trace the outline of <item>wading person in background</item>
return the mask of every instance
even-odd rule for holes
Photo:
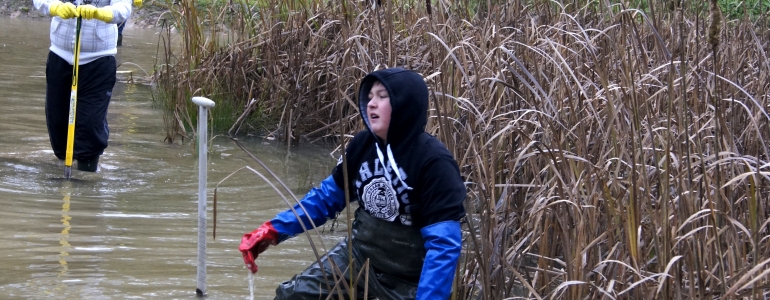
[[[53,16],[50,31],[51,46],[46,65],[46,101],[45,112],[50,141],[55,155],[60,159],[65,159],[69,109],[69,105],[74,57],[76,18],[82,17],[80,45],[77,103],[73,158],[77,160],[77,170],[93,172],[97,170],[99,157],[107,146],[109,132],[106,116],[116,78],[116,62],[115,57],[118,32],[116,24],[125,21],[131,14],[131,0],[84,0],[77,6],[70,2],[62,2],[58,0],[34,0],[35,8],[43,14]]]
[[[122,22],[118,24],[118,32],[117,45],[118,47],[122,46],[123,30],[128,20],[128,18]],[[137,8],[141,8],[143,3],[143,0],[133,0],[133,5]]]
[[[463,203],[466,192],[458,167],[452,155],[442,143],[424,131],[427,122],[428,90],[423,78],[415,72],[398,68],[375,71],[364,77],[360,85],[359,107],[366,129],[355,135],[346,148],[350,193],[350,199],[359,203],[352,225],[352,240],[344,240],[333,247],[321,260],[277,287],[275,299],[320,299],[325,299],[334,283],[327,283],[323,277],[333,281],[331,261],[342,271],[348,266],[348,247],[352,247],[356,275],[368,258],[370,262],[368,296],[383,299],[448,299],[451,292],[454,275],[461,249],[461,229],[459,220],[465,215]],[[303,231],[299,220],[311,229],[310,220],[318,227],[345,208],[343,165],[339,162],[330,176],[321,182],[320,187],[310,190],[301,201],[307,212],[294,205],[300,219],[290,210],[281,213],[252,232],[244,235],[239,248],[248,267],[254,274],[257,270],[256,257],[271,245],[275,245]],[[359,279],[356,291],[358,299],[363,297],[365,281]],[[345,270],[343,276],[349,280],[350,273]]]
[[[122,46],[123,30],[125,27],[127,20],[123,22],[122,21],[119,25],[118,23],[118,34],[117,45],[115,45],[119,47]]]

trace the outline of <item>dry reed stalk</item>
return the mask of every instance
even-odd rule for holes
[[[169,138],[176,138],[190,120],[183,101],[197,92],[231,100],[233,108],[245,107],[246,99],[259,98],[259,106],[243,122],[244,126],[290,136],[308,132],[342,141],[362,126],[356,116],[357,84],[362,76],[380,66],[405,66],[424,74],[431,89],[429,132],[437,135],[454,154],[469,186],[464,250],[454,297],[458,299],[554,298],[605,299],[763,298],[770,293],[768,274],[770,251],[770,200],[769,102],[768,28],[739,20],[729,24],[703,21],[723,18],[712,4],[709,12],[698,1],[681,1],[669,10],[665,1],[649,0],[649,10],[626,8],[608,1],[483,1],[433,2],[431,15],[409,1],[390,0],[374,8],[369,2],[345,1],[337,3],[279,1],[276,6],[242,5],[231,15],[209,12],[210,24],[234,19],[228,42],[192,31],[179,56],[168,48],[158,79],[166,94],[180,102]],[[183,25],[202,15],[183,10],[176,16]],[[236,117],[244,113],[235,109],[214,111],[215,119],[228,112]]]

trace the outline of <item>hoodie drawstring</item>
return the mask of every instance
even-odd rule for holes
[[[398,178],[402,185],[406,187],[407,190],[412,190],[412,188],[407,185],[402,178],[401,173],[397,165],[392,153],[391,148],[389,143],[386,148],[388,157],[388,161],[389,161],[392,168],[396,173]],[[387,170],[385,163],[384,157],[382,152],[375,143],[375,148],[376,148],[379,160],[383,168],[385,175],[389,182],[392,182],[390,174]]]

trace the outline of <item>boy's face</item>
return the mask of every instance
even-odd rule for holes
[[[367,105],[367,111],[366,111],[370,127],[374,134],[387,142],[387,136],[392,110],[388,93],[385,87],[379,82],[374,82],[368,95],[369,101]]]

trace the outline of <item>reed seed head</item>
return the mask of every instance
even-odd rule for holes
[[[721,39],[721,34],[723,19],[722,12],[717,0],[710,0],[710,11],[709,15],[710,17],[710,21],[708,35],[708,43],[713,47],[718,47],[720,43]]]

